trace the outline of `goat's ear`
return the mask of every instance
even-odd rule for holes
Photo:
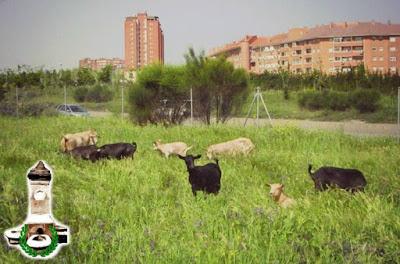
[[[284,188],[284,184],[280,184],[280,188],[283,189]]]
[[[179,158],[184,160],[186,158],[178,154],[178,156]]]
[[[194,156],[193,159],[197,159],[201,158],[201,155],[196,155],[198,156]]]

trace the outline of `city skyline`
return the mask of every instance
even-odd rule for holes
[[[298,27],[308,27],[342,21],[375,21],[385,23],[389,20],[393,23],[400,23],[400,2],[392,0],[382,1],[331,1],[322,3],[308,0],[295,1],[264,1],[258,0],[242,2],[222,1],[167,1],[153,1],[149,3],[129,1],[120,1],[116,3],[105,1],[73,1],[57,3],[49,0],[31,1],[0,0],[0,69],[15,68],[19,65],[24,64],[34,67],[43,66],[48,69],[64,67],[69,68],[77,68],[79,59],[87,57],[124,58],[124,21],[126,17],[143,12],[159,17],[162,22],[165,39],[165,64],[184,64],[184,54],[191,46],[197,51],[203,50],[207,53],[210,49],[241,38],[245,35],[273,35]]]

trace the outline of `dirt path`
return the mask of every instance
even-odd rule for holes
[[[362,121],[356,120],[338,122],[324,121],[298,120],[290,119],[272,119],[272,126],[284,126],[286,125],[298,127],[303,129],[318,130],[338,131],[346,134],[362,136],[384,136],[397,137],[399,134],[399,130],[397,124],[375,123],[367,123]],[[245,118],[234,118],[228,121],[229,124],[239,125],[243,125],[245,121]],[[269,125],[269,119],[259,119],[259,126],[264,126]],[[256,119],[250,119],[247,121],[247,125],[256,126]]]
[[[338,122],[324,121],[296,120],[294,119],[272,119],[272,126],[293,126],[309,130],[322,130],[343,132],[345,134],[361,136],[381,136],[398,137],[400,134],[397,124],[375,123],[367,123],[362,121],[356,120]],[[232,118],[226,123],[230,125],[243,126],[246,118]],[[112,116],[112,112],[90,111],[91,116],[96,117],[105,117]],[[269,120],[267,119],[259,119],[259,126],[269,126]],[[247,122],[247,126],[256,126],[256,119],[249,119]],[[189,119],[183,123],[186,124],[190,124]]]

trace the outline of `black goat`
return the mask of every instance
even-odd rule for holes
[[[312,166],[313,165],[309,164],[308,171],[311,177],[314,182],[315,188],[320,191],[325,191],[328,187],[332,187],[336,186],[342,189],[353,192],[359,191],[363,191],[367,183],[363,175],[359,170],[355,169],[347,169],[332,167],[322,167],[313,173],[312,172]]]
[[[97,151],[97,153],[95,159],[97,160],[103,158],[115,158],[119,160],[123,158],[129,157],[133,158],[133,155],[137,148],[137,145],[134,141],[132,144],[128,143],[121,143],[107,144],[100,147]]]
[[[196,191],[202,191],[206,193],[211,193],[218,194],[221,186],[220,180],[221,178],[221,172],[217,158],[215,163],[209,163],[203,166],[194,166],[194,160],[198,159],[202,156],[200,155],[195,156],[189,155],[185,157],[178,155],[180,159],[184,160],[186,164],[189,175],[189,183],[191,184],[192,190],[193,195],[196,196]]]
[[[89,145],[91,146],[83,146],[77,147],[70,151],[69,153],[75,158],[80,158],[86,160],[91,160],[93,163],[96,159],[97,153],[98,148],[94,145]]]

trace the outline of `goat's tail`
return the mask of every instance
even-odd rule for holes
[[[312,172],[312,166],[310,163],[308,166],[308,171],[310,175],[314,174]]]

